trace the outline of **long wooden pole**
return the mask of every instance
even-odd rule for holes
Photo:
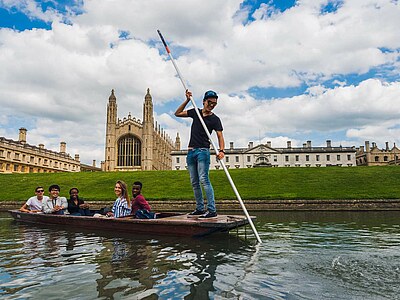
[[[227,177],[238,200],[247,219],[255,235],[258,242],[262,244],[262,242],[249,214],[233,181],[227,169],[223,160],[219,160],[220,163]],[[180,72],[178,67],[165,40],[160,31],[161,30],[157,30],[158,33],[171,61],[172,62],[184,88],[185,92],[188,89],[182,75]],[[204,129],[211,143],[214,150],[217,151],[217,148],[207,128],[195,102],[191,96],[190,98],[191,102]]]

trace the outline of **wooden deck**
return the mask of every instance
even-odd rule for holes
[[[61,225],[66,228],[73,227],[78,227],[88,229],[138,234],[157,235],[194,236],[202,236],[218,232],[225,232],[249,224],[245,216],[235,215],[218,215],[218,217],[213,219],[188,218],[186,214],[174,213],[162,213],[158,214],[156,219],[136,219],[132,217],[117,218],[103,218],[63,215],[26,213],[15,210],[8,211],[16,221],[28,223]]]

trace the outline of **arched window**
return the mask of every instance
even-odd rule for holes
[[[136,137],[132,135],[126,135],[121,137],[118,141],[118,157],[117,166],[141,166],[141,141]]]
[[[254,162],[254,167],[263,166],[271,166],[271,162],[270,164],[269,159],[268,157],[264,155],[261,155],[257,157],[255,163]]]
[[[375,156],[375,162],[379,162],[379,156]]]

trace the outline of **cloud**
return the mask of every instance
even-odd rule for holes
[[[383,139],[396,139],[399,115],[399,70],[400,36],[397,32],[400,25],[399,13],[400,5],[395,1],[367,0],[337,1],[334,11],[326,11],[327,1],[297,1],[295,5],[282,11],[267,3],[252,10],[251,20],[246,17],[250,11],[249,7],[241,6],[242,1],[212,1],[206,5],[200,0],[99,1],[89,0],[65,9],[50,7],[45,11],[34,1],[2,1],[0,3],[4,7],[15,7],[32,17],[51,22],[51,30],[37,29],[18,31],[0,28],[0,101],[2,118],[0,131],[4,136],[17,131],[21,124],[15,120],[29,120],[28,143],[43,143],[57,151],[60,141],[66,141],[68,152],[80,154],[82,161],[91,164],[92,159],[104,160],[106,106],[111,89],[115,89],[120,119],[131,111],[131,115],[142,120],[142,105],[146,90],[150,88],[157,120],[173,140],[179,130],[183,148],[188,143],[190,120],[177,119],[171,115],[183,99],[184,91],[172,65],[158,39],[156,29],[160,29],[166,37],[178,65],[199,103],[205,90],[214,89],[221,95],[215,111],[223,120],[226,141],[234,141],[236,146],[247,146],[248,141],[272,141],[284,147],[286,138],[300,145],[307,140],[324,140],[334,133],[340,141],[351,143],[373,138],[374,133]],[[304,86],[305,92],[292,97],[272,98],[267,94],[252,97],[249,92],[253,87],[286,89]]]
[[[227,139],[235,141],[245,136],[257,140],[259,135],[263,136],[278,137],[282,134],[289,137],[294,136],[299,132],[303,133],[304,138],[303,142],[311,138],[313,134],[318,133],[327,137],[332,133],[347,130],[349,138],[356,138],[354,132],[368,126],[376,127],[381,131],[389,131],[391,126],[399,125],[400,111],[400,82],[388,83],[373,79],[369,79],[356,86],[338,87],[331,89],[322,89],[316,94],[306,94],[290,98],[259,101],[249,96],[245,97],[230,97],[226,95],[221,96],[215,112],[222,118],[225,129],[224,133]],[[393,138],[395,135],[387,135]],[[358,138],[362,139],[361,133]]]

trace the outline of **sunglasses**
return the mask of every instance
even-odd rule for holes
[[[217,104],[216,100],[215,102],[213,101],[207,100],[207,102],[209,106],[213,106],[213,107],[217,105]]]
[[[35,192],[39,193],[43,193],[45,191],[43,190],[38,190]]]

